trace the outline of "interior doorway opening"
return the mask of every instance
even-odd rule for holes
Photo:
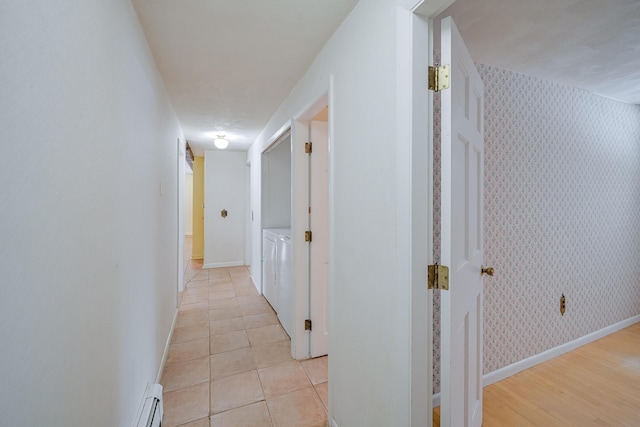
[[[292,232],[297,248],[294,252],[294,271],[295,291],[294,334],[292,338],[292,356],[298,359],[323,356],[329,353],[330,312],[329,307],[329,238],[330,234],[329,217],[330,184],[329,179],[331,121],[331,111],[328,92],[309,106],[306,110],[295,119],[292,129],[293,180],[292,221]]]
[[[291,131],[288,129],[274,138],[274,142],[261,154],[261,171],[262,269],[261,292],[276,313],[277,317],[285,332],[291,337],[293,333],[292,328],[292,316],[293,308],[292,304],[291,257],[292,249],[291,226],[291,195],[292,191],[291,162]]]

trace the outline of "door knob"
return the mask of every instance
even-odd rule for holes
[[[484,268],[486,267],[481,266],[481,275],[487,274],[488,275],[493,277],[494,273],[494,268],[492,267]]]

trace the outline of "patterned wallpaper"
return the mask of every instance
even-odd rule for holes
[[[440,254],[441,224],[441,115],[441,100],[440,93],[436,92],[434,95],[434,126],[433,147],[434,151],[433,156],[433,219],[434,223],[433,230],[433,236],[434,262],[439,263],[441,259]],[[440,390],[440,340],[440,290],[434,290],[433,325],[433,392],[437,394]],[[439,55],[434,55],[435,63],[439,63]]]
[[[484,318],[484,370],[486,374],[565,343],[640,313],[640,106],[624,104],[581,90],[486,65],[477,65],[485,85],[485,264],[495,267],[495,277],[485,279]],[[438,321],[434,328],[434,351],[439,351],[439,301],[436,297],[434,316]],[[559,299],[563,292],[567,299],[567,310],[564,316],[559,314]],[[434,141],[435,164],[439,164],[439,130]],[[434,169],[434,187],[439,201],[439,168]],[[439,391],[439,366],[436,366],[434,388]],[[435,249],[439,253],[439,229],[434,234]],[[439,207],[435,203],[435,217],[439,228]]]

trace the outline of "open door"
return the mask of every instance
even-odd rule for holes
[[[451,17],[441,20],[441,52],[442,64],[450,65],[450,88],[442,91],[442,135],[441,258],[442,264],[449,267],[449,290],[441,291],[441,426],[482,426],[482,395],[483,289],[482,274],[483,252],[483,203],[484,125],[483,115],[484,89],[478,71]]]
[[[310,337],[310,357],[317,357],[327,355],[329,350],[329,319],[328,296],[328,278],[329,234],[328,223],[329,211],[328,207],[329,201],[328,154],[328,121],[310,121],[310,140],[312,144],[312,152],[309,159],[309,200],[310,228],[312,232],[312,242],[310,248],[310,316],[312,327]]]

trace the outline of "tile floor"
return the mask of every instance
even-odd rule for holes
[[[164,387],[164,416],[163,427],[322,427],[327,425],[327,357],[300,361],[293,360],[290,355],[290,340],[280,325],[274,312],[264,298],[258,294],[250,280],[247,268],[241,267],[202,269],[202,262],[189,261],[184,275],[187,284],[182,296],[177,320],[161,382]]]

